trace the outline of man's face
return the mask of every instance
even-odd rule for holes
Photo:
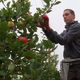
[[[72,23],[74,21],[75,17],[75,16],[71,14],[69,10],[65,10],[67,11],[64,11],[63,15],[64,21],[66,24]]]

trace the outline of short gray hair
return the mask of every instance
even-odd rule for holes
[[[68,10],[71,14],[75,16],[75,14],[74,10],[70,9],[66,9],[63,11],[67,11]]]

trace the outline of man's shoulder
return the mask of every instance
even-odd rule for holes
[[[75,22],[75,23],[70,26],[72,26],[71,29],[74,28],[80,28],[80,22],[76,21]]]
[[[80,26],[80,22],[76,21],[75,21],[74,25],[79,26]]]

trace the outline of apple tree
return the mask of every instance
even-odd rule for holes
[[[44,7],[42,8],[36,8],[36,13],[33,14],[35,15],[31,15],[30,9],[31,5],[29,0],[0,0],[0,2],[3,6],[4,7],[0,9],[0,80],[59,80],[59,73],[56,68],[57,62],[58,62],[57,57],[57,55],[55,55],[54,50],[56,47],[54,43],[53,43],[45,37],[45,36],[42,32],[43,36],[41,40],[40,39],[38,34],[37,36],[37,32],[38,30],[36,24],[38,21],[42,21],[42,19],[41,15],[46,14],[44,13],[48,13],[52,10],[51,9],[52,6],[57,4],[61,2],[54,0],[43,0],[44,2]],[[47,17],[43,18],[46,19],[46,18]],[[52,54],[53,51],[53,56]]]

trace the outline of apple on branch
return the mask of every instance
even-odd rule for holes
[[[8,21],[8,26],[11,28],[15,27],[15,25],[14,21]]]
[[[21,41],[26,44],[28,43],[28,41],[27,37],[23,36],[19,36],[18,39],[18,41]]]

